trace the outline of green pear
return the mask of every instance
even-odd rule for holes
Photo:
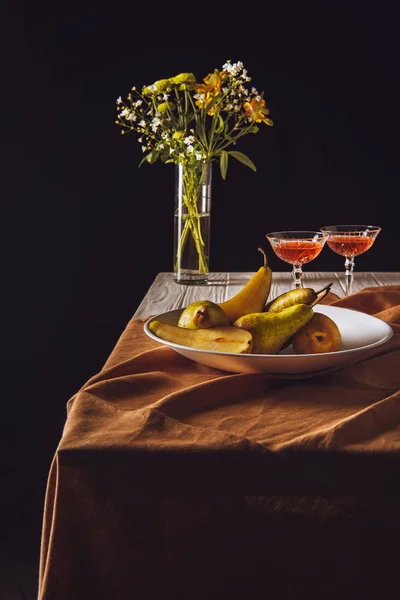
[[[253,338],[253,344],[252,353],[259,354],[277,354],[288,340],[313,317],[314,311],[308,304],[303,303],[287,307],[276,313],[265,312],[249,314],[239,318],[233,325],[240,328],[245,329],[251,333]]]
[[[298,304],[307,304],[312,307],[322,300],[329,292],[332,285],[332,282],[323,288],[317,291],[309,287],[292,289],[280,295],[266,304],[264,310],[266,312],[279,312],[284,308]]]
[[[230,325],[228,318],[223,309],[217,304],[208,300],[200,300],[192,303],[183,310],[178,321],[178,326],[187,329],[203,329],[218,326],[225,326]]]
[[[251,333],[245,330],[240,330],[232,326],[219,326],[202,329],[192,330],[184,328],[155,319],[149,323],[149,330],[160,339],[184,346],[206,350],[225,352],[240,354],[247,354],[251,352],[252,348],[252,337]]]

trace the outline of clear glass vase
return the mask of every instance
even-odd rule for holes
[[[210,238],[210,226],[212,186],[212,163],[194,161],[189,164],[176,164],[175,169],[175,195],[174,218],[174,281],[180,284],[204,284],[208,282],[209,268]]]

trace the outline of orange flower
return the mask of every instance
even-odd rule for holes
[[[218,71],[216,68],[213,73],[206,76],[203,80],[205,84],[195,84],[194,87],[197,93],[205,96],[196,100],[196,104],[199,108],[203,108],[208,105],[211,100],[221,92],[221,88],[222,82],[228,74],[224,71]],[[215,105],[213,105],[207,114],[211,116],[215,113]]]
[[[245,102],[243,106],[246,116],[257,123],[264,122],[269,125],[273,125],[271,119],[264,117],[269,114],[269,110],[265,104],[265,100],[258,97],[252,99],[251,103]]]

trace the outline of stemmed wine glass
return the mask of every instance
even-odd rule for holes
[[[287,263],[292,264],[292,286],[294,289],[303,287],[303,275],[302,266],[307,263],[315,259],[320,253],[329,235],[321,231],[282,231],[278,232],[272,232],[265,235],[270,243],[273,250],[278,257]]]
[[[345,257],[345,296],[352,294],[353,275],[354,265],[355,264],[354,257],[365,253],[373,244],[382,227],[371,225],[337,225],[335,226],[324,226],[319,229],[328,235],[327,244],[330,249],[341,256]]]

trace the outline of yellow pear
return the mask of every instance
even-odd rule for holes
[[[229,325],[230,323],[227,316],[221,307],[217,304],[208,300],[199,300],[191,303],[183,310],[178,321],[178,326],[189,329],[200,329],[212,327]]]
[[[242,354],[247,354],[251,352],[252,348],[252,336],[250,332],[236,328],[230,325],[226,326],[219,326],[202,329],[188,329],[169,324],[156,319],[149,322],[149,330],[160,339],[181,345],[199,349]]]
[[[340,330],[336,323],[328,316],[324,314],[315,312],[311,320],[304,325],[301,329],[297,331],[292,340],[292,347],[296,354],[310,354],[331,352],[335,352],[341,350],[342,339]]]
[[[261,312],[264,307],[269,295],[272,281],[272,271],[268,265],[266,253],[262,248],[257,248],[264,255],[264,264],[250,279],[242,289],[233,297],[219,304],[229,319],[230,323],[234,323],[238,319],[246,314]]]
[[[252,352],[256,354],[277,354],[291,337],[313,317],[314,311],[308,304],[298,304],[283,309],[278,313],[262,312],[245,315],[234,322],[234,326],[248,331],[252,334],[253,340],[253,345]]]

